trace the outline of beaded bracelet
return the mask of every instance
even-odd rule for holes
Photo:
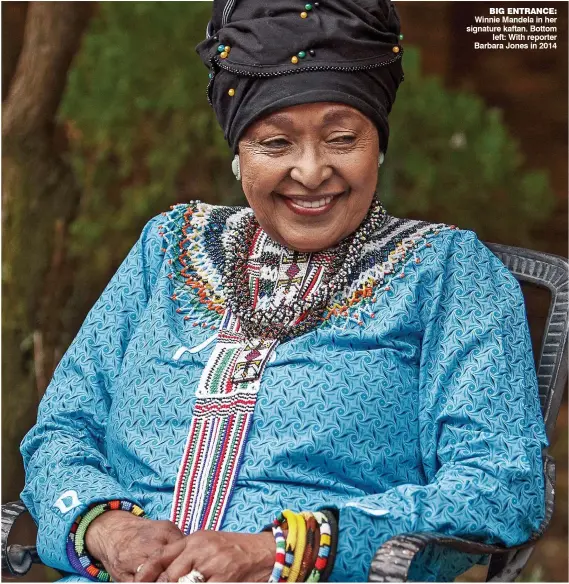
[[[316,536],[317,521],[311,512],[301,512],[306,521],[307,532],[305,552],[302,558],[301,569],[298,578],[298,582],[304,582],[309,573],[309,571],[312,566],[312,559]]]
[[[305,550],[307,530],[306,529],[306,522],[302,514],[296,514],[297,528],[297,539],[294,551],[294,560],[288,577],[287,582],[297,582],[300,573],[301,565]]]
[[[272,529],[275,540],[277,551],[273,569],[269,582],[326,582],[332,571],[337,547],[338,531],[338,524],[334,510],[325,509],[321,511],[295,513],[289,510],[285,510],[278,515],[271,525],[267,526],[264,530]],[[318,554],[313,566],[312,558],[316,542],[316,535],[317,525],[320,529],[320,537],[318,543]],[[287,537],[284,536],[284,529],[287,529]]]
[[[319,582],[322,574],[326,567],[329,553],[331,540],[331,532],[327,517],[321,512],[312,512],[320,527],[320,538],[318,555],[313,569],[306,582]]]
[[[297,527],[296,514],[289,510],[285,510],[280,514],[286,522],[288,530],[287,529],[285,560],[285,564],[279,582],[288,582],[288,577],[294,561],[294,550],[296,545]]]
[[[279,582],[284,567],[285,557],[285,539],[281,525],[276,525],[272,527],[273,535],[275,539],[276,547],[276,551],[275,562],[271,576],[268,583],[275,583]]]
[[[329,552],[325,569],[322,571],[320,581],[323,582],[327,582],[333,569],[337,549],[339,533],[338,532],[338,521],[334,512],[330,509],[324,509],[322,511],[328,519],[331,535],[331,540]]]
[[[326,510],[322,512],[317,511],[313,513],[308,511],[296,513],[287,509],[279,514],[271,525],[267,526],[264,530],[272,529],[277,551],[273,568],[269,582],[313,582],[326,581],[332,570],[337,541],[337,521],[332,511]],[[312,560],[314,548],[316,544],[316,526],[320,526],[320,538],[318,542],[318,555],[314,564]],[[287,537],[283,535],[287,528]],[[329,550],[333,550],[332,558]]]
[[[69,561],[73,568],[80,574],[92,580],[106,582],[112,581],[110,574],[105,570],[101,563],[95,560],[88,552],[85,545],[85,535],[88,527],[95,519],[107,511],[116,510],[120,510],[127,511],[137,516],[142,517],[146,516],[143,509],[137,505],[129,501],[123,500],[115,500],[102,503],[95,503],[90,506],[85,514],[77,517],[70,530],[67,541],[67,553]]]

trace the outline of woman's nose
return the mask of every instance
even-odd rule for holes
[[[333,170],[325,158],[320,155],[317,151],[313,151],[309,152],[305,151],[298,159],[291,170],[290,174],[291,178],[300,183],[306,188],[311,190],[315,190],[324,182],[332,176]]]

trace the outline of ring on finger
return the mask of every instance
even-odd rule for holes
[[[197,570],[192,570],[191,572],[179,578],[177,582],[184,583],[195,583],[202,584],[205,582],[205,578],[203,574]]]

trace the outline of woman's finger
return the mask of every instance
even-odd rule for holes
[[[177,582],[179,578],[191,572],[195,567],[195,558],[193,553],[188,553],[188,549],[184,548],[178,556],[164,569],[163,573],[159,575],[157,581],[162,582]]]
[[[154,582],[180,554],[185,548],[185,538],[182,538],[159,549],[148,557],[138,572],[134,574],[134,582]]]

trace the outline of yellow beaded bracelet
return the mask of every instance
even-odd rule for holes
[[[282,512],[283,517],[286,519],[288,528],[285,547],[286,553],[285,557],[286,559],[281,578],[283,579],[288,577],[294,560],[289,560],[289,556],[294,556],[294,552],[296,544],[297,532],[297,525],[296,514],[290,510],[287,509]]]
[[[301,567],[302,560],[306,544],[306,537],[307,533],[306,522],[304,518],[301,514],[295,514],[297,523],[296,544],[294,550],[294,560],[288,577],[287,582],[297,582]]]

